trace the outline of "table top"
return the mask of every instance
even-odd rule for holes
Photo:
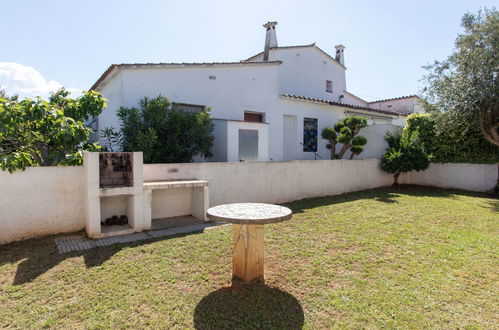
[[[288,208],[282,206],[262,203],[232,203],[230,204],[225,204],[212,207],[207,210],[207,216],[212,220],[236,224],[264,224],[281,222],[292,218],[292,211]]]

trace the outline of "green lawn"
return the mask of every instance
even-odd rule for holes
[[[231,227],[214,228],[204,233],[94,249],[81,253],[59,255],[51,237],[0,246],[0,327],[29,328],[51,327],[64,328],[136,328],[140,327],[183,328],[344,328],[495,328],[499,322],[498,255],[499,237],[499,202],[484,195],[417,187],[403,187],[399,189],[377,189],[330,197],[305,200],[287,204],[296,213],[291,221],[266,226],[266,284],[235,291],[228,288],[231,275]]]

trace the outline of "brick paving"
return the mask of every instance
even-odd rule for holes
[[[181,234],[200,233],[205,231],[206,229],[228,224],[217,222],[211,222],[207,223],[203,223],[191,224],[184,226],[173,227],[128,234],[100,238],[94,239],[90,239],[84,236],[69,236],[59,237],[54,240],[60,254],[87,250],[97,247],[101,247],[116,244],[121,244],[163,237],[173,236]]]

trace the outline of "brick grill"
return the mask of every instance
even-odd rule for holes
[[[133,186],[133,153],[123,152],[101,152],[99,155],[99,172],[100,186],[101,188],[116,187],[122,187]]]

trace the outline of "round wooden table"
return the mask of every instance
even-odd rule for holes
[[[224,204],[207,209],[207,215],[209,219],[233,224],[233,281],[246,283],[264,279],[264,233],[263,226],[264,224],[281,222],[292,218],[292,211],[288,208],[276,205],[260,203],[234,203],[230,204]]]

